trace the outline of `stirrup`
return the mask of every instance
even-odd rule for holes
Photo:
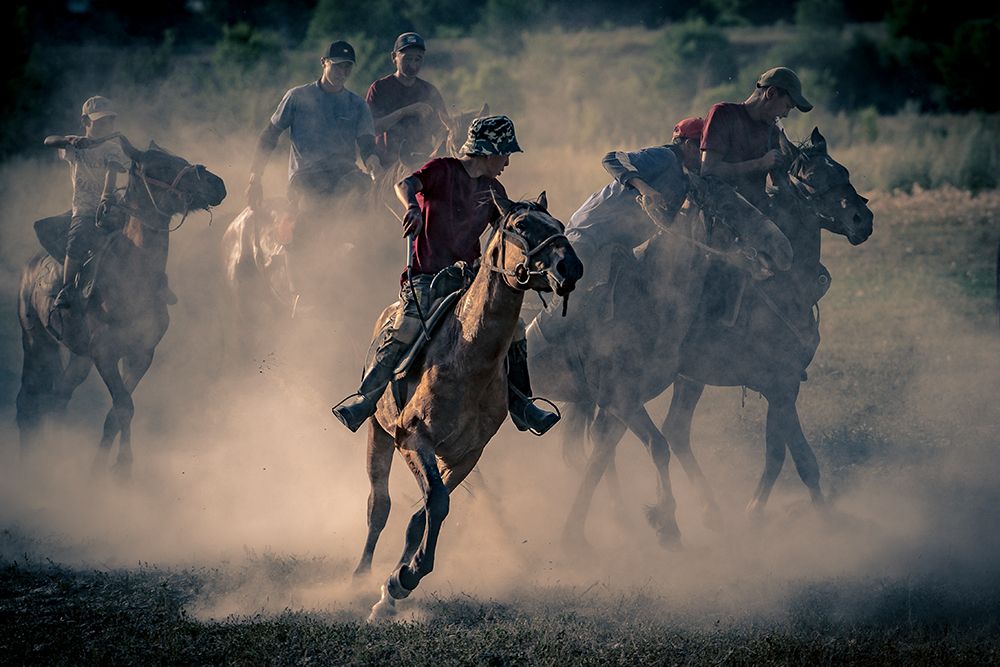
[[[357,432],[365,422],[373,416],[375,411],[367,406],[365,410],[368,413],[356,423],[352,423],[350,417],[357,417],[350,412],[365,406],[365,402],[368,400],[365,395],[359,392],[356,392],[346,397],[331,408],[333,415],[352,432]],[[344,405],[353,399],[361,399],[352,405]],[[377,408],[377,399],[372,407]]]
[[[537,396],[525,396],[520,390],[514,389],[517,393],[524,401],[524,405],[534,407],[541,412],[545,412],[550,415],[554,414],[555,419],[549,427],[542,431],[537,430],[529,425],[528,421],[525,417],[524,411],[516,418],[525,426],[525,430],[536,436],[542,436],[556,424],[561,420],[561,412],[557,406],[551,401],[543,397]],[[546,411],[534,405],[536,401],[541,401],[551,406],[552,411]],[[512,422],[515,418],[515,414],[511,412]]]

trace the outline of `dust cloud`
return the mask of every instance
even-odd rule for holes
[[[122,129],[138,147],[150,139],[224,177],[230,195],[213,214],[195,213],[171,238],[169,276],[180,299],[152,367],[136,391],[133,479],[124,484],[90,470],[109,398],[95,371],[77,391],[64,424],[50,428],[44,445],[20,460],[13,411],[20,361],[14,300],[19,265],[37,250],[30,223],[69,206],[67,168],[53,159],[22,159],[0,166],[0,188],[5,216],[0,264],[0,430],[5,445],[0,450],[0,557],[27,557],[92,568],[174,567],[202,569],[217,579],[218,591],[194,601],[195,612],[206,619],[299,608],[364,614],[401,551],[404,525],[420,498],[410,473],[396,459],[391,480],[393,509],[368,580],[352,583],[350,573],[364,543],[367,494],[364,434],[350,434],[330,415],[330,406],[355,390],[375,315],[394,298],[405,255],[397,224],[386,211],[356,212],[328,224],[363,226],[369,247],[333,249],[328,269],[341,279],[341,288],[296,324],[281,323],[261,333],[267,342],[252,355],[240,356],[227,310],[219,243],[226,225],[241,211],[254,133],[219,133],[190,114],[159,126],[125,105]],[[936,585],[953,592],[995,588],[1000,560],[999,539],[986,528],[997,506],[996,424],[1000,422],[1000,364],[996,340],[946,312],[942,299],[929,295],[917,317],[884,319],[847,295],[837,279],[859,261],[878,261],[889,233],[875,199],[876,232],[869,244],[855,248],[826,237],[834,283],[821,328],[824,340],[798,403],[834,505],[829,518],[814,512],[789,460],[779,480],[764,523],[752,524],[742,515],[763,465],[764,400],[736,389],[709,389],[694,422],[693,444],[724,513],[724,531],[703,528],[695,492],[674,459],[674,488],[685,551],[662,551],[642,513],[657,491],[654,471],[639,442],[627,435],[616,456],[626,504],[615,508],[605,485],[599,487],[586,530],[593,552],[566,552],[558,539],[581,473],[561,460],[558,430],[540,440],[517,432],[507,422],[487,448],[477,473],[456,492],[441,537],[435,571],[402,608],[419,619],[421,599],[459,594],[526,603],[567,595],[581,605],[639,593],[690,619],[740,619],[789,613],[812,586],[833,587],[833,605],[845,616],[869,614],[880,587]],[[502,178],[512,196],[533,197],[546,187],[554,213],[563,220],[606,179],[598,163],[608,146],[541,145],[515,157]],[[287,149],[282,143],[270,161],[264,194],[282,195]],[[907,355],[887,366],[874,341],[906,342]],[[854,370],[876,367],[901,376],[898,384],[867,373],[848,386]],[[516,122],[530,123],[552,100],[539,99]],[[664,415],[669,395],[649,404],[655,420]],[[645,146],[664,142],[667,136],[648,136]]]

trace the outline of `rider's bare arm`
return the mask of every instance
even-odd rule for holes
[[[780,162],[781,158],[779,151],[773,149],[760,158],[739,162],[726,162],[719,152],[708,150],[702,152],[701,176],[716,176],[725,179],[747,175],[765,173],[772,169]]]
[[[386,131],[408,116],[415,116],[426,117],[433,113],[435,109],[425,102],[416,102],[374,119],[374,125],[376,133],[381,133]]]
[[[51,135],[44,139],[44,145],[48,147],[57,148],[64,148],[70,145],[71,136]]]
[[[403,236],[410,236],[417,233],[421,230],[423,222],[421,211],[416,196],[424,187],[418,176],[412,175],[397,183],[394,188],[397,198],[407,209],[403,222]]]
[[[282,131],[270,122],[259,136],[254,158],[251,167],[250,175],[252,180],[255,179],[259,180],[263,173],[270,155],[275,148]]]

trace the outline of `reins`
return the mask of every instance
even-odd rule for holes
[[[484,264],[489,270],[514,279],[515,284],[510,287],[523,291],[527,290],[532,277],[547,274],[547,269],[534,270],[530,268],[529,263],[533,257],[550,245],[560,240],[569,242],[564,232],[551,235],[533,247],[523,235],[507,227],[508,223],[518,211],[512,209],[501,218],[491,239],[491,243],[500,234],[500,251],[499,266],[488,261]],[[524,257],[513,269],[506,269],[506,249],[508,240],[520,248]],[[568,294],[563,299],[562,316],[566,316],[568,304]],[[541,290],[536,288],[536,292],[541,296]]]

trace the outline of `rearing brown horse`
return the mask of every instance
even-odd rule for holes
[[[382,588],[381,600],[372,608],[370,620],[379,620],[395,613],[395,601],[407,597],[424,576],[432,572],[438,534],[449,509],[449,494],[464,480],[478,462],[485,447],[507,417],[507,378],[504,364],[517,324],[526,290],[553,291],[564,297],[571,292],[584,270],[564,234],[564,226],[547,212],[544,192],[535,202],[513,202],[498,197],[497,205],[502,215],[475,279],[430,342],[411,399],[398,411],[391,392],[385,392],[370,423],[367,463],[371,487],[368,508],[368,537],[357,573],[368,572],[375,546],[389,514],[388,480],[394,450],[398,450],[413,473],[423,494],[422,507],[410,518],[402,558]]]
[[[17,421],[21,436],[22,452],[31,447],[45,416],[63,411],[75,389],[84,381],[93,362],[109,390],[113,401],[105,421],[94,470],[104,469],[113,440],[120,435],[116,471],[123,476],[129,475],[132,458],[130,425],[134,410],[131,394],[151,364],[155,348],[168,328],[169,314],[160,293],[167,254],[171,217],[220,204],[226,194],[224,182],[201,165],[193,165],[151,143],[146,151],[137,150],[122,136],[122,147],[131,161],[128,180],[120,204],[128,213],[124,229],[110,234],[105,247],[94,259],[97,264],[91,297],[73,308],[83,309],[65,319],[60,342],[50,330],[51,303],[61,284],[61,263],[45,252],[37,253],[21,270],[18,305],[24,356],[20,391],[17,397]],[[64,346],[69,352],[69,362],[63,366],[60,350]]]

